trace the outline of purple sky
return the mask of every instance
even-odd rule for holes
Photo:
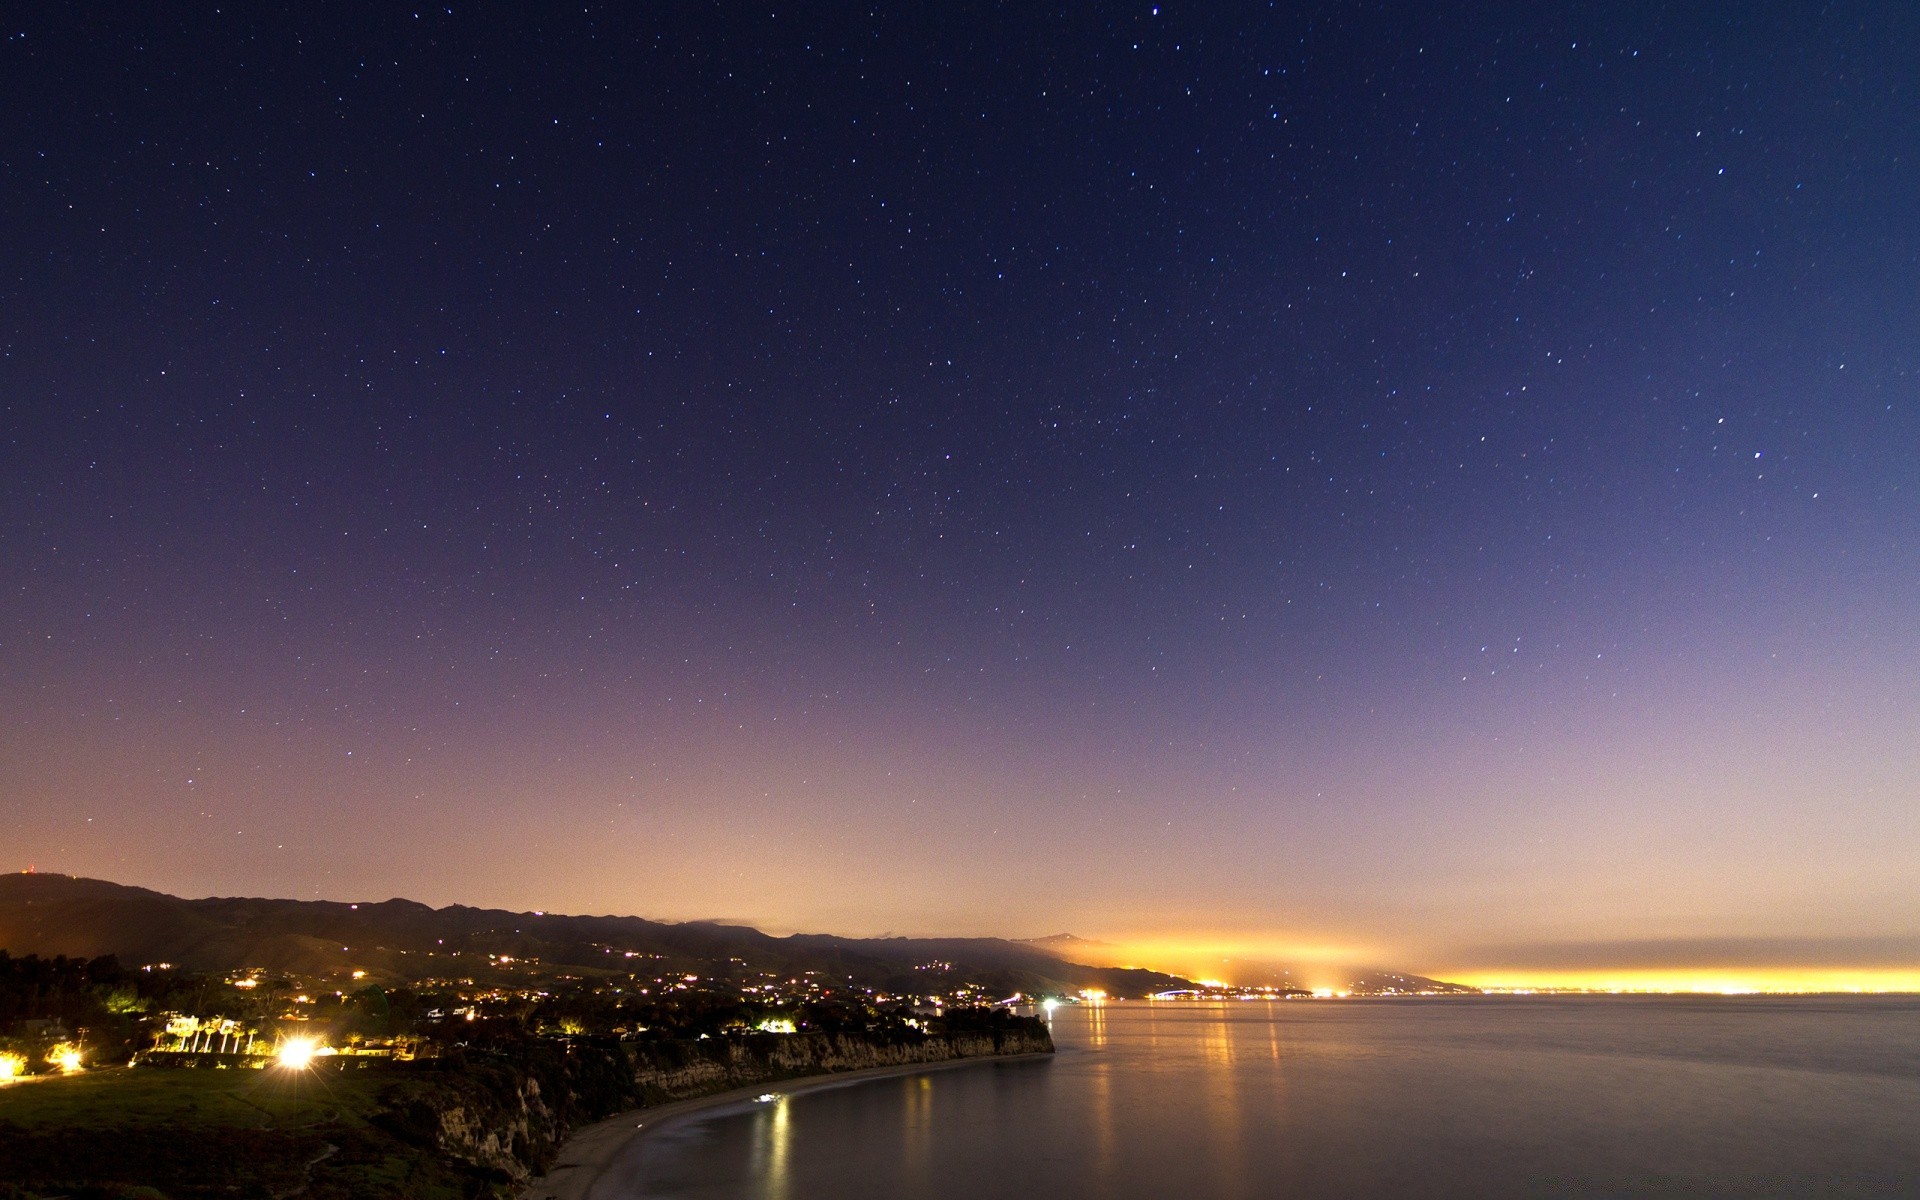
[[[8,859],[184,893],[386,898],[747,921],[777,930],[1046,935],[1369,959],[1432,972],[1706,961],[1920,968],[1920,560],[1919,17],[1902,5],[1754,6],[1723,12],[1526,5],[1477,15],[1164,4],[1067,15],[970,7],[875,16],[857,7],[655,18],[615,9],[27,13],[0,46],[0,752]]]

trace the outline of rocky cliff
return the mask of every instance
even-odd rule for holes
[[[641,1044],[635,1052],[635,1080],[647,1104],[686,1099],[755,1084],[814,1075],[999,1055],[1052,1052],[1053,1044],[1043,1024],[1035,1022],[1006,1029],[891,1039],[860,1033],[815,1033],[759,1036],[737,1039]]]

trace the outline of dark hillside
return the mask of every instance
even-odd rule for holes
[[[740,958],[762,970],[812,972],[911,992],[916,978],[962,976],[1003,991],[1059,993],[1094,986],[1115,995],[1140,995],[1186,984],[1175,976],[1070,963],[1033,945],[997,939],[851,939],[819,934],[775,938],[754,929],[708,922],[666,923],[634,917],[557,915],[454,906],[438,909],[403,899],[359,903],[246,898],[184,899],[141,888],[54,874],[0,875],[0,947],[16,955],[94,957],[111,954],[130,965],[167,962],[192,970],[216,972],[251,966],[314,976],[363,970],[376,979],[403,981],[446,975],[480,976],[492,969],[487,955],[510,955],[546,970],[606,971],[626,968],[629,954],[712,964]]]

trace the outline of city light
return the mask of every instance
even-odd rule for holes
[[[321,1052],[321,1048],[315,1039],[308,1037],[294,1037],[283,1042],[277,1053],[277,1059],[280,1065],[292,1069],[305,1069],[311,1066],[313,1059]]]

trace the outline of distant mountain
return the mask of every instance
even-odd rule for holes
[[[628,970],[630,953],[689,963],[721,963],[737,958],[757,969],[796,973],[811,970],[909,994],[931,979],[977,982],[1005,993],[1064,993],[1095,987],[1117,996],[1138,996],[1191,985],[1176,975],[1079,963],[1032,943],[986,938],[926,939],[902,938],[858,939],[813,934],[775,937],[748,927],[709,922],[669,923],[634,917],[564,915],[451,906],[438,909],[404,899],[357,903],[246,898],[184,899],[143,888],[55,874],[0,875],[0,948],[17,955],[117,956],[129,966],[165,962],[200,971],[229,971],[252,966],[307,976],[344,975],[356,969],[385,982],[450,976],[479,977],[491,970],[489,954],[536,961],[545,972]]]
[[[1349,989],[1357,993],[1373,995],[1415,994],[1454,994],[1465,995],[1480,994],[1480,988],[1452,983],[1418,975],[1375,969],[1357,973],[1352,978]]]
[[[1119,948],[1110,943],[1080,937],[1071,933],[1063,932],[1044,937],[1031,939],[1020,939],[1021,943],[1033,946],[1064,960],[1097,961],[1111,957],[1119,952]]]

